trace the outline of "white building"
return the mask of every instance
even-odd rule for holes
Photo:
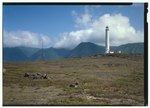
[[[108,53],[110,53],[109,38],[109,28],[110,27],[106,26],[106,30],[105,33],[106,31],[105,42],[105,51],[106,55]]]

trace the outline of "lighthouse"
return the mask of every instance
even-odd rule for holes
[[[105,33],[106,31],[105,44],[105,51],[106,55],[108,53],[110,53],[109,38],[109,28],[110,27],[106,26],[106,30]]]

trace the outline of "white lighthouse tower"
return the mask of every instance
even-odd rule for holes
[[[105,45],[105,53],[107,53],[105,54],[110,53],[109,38],[109,28],[110,27],[106,26],[106,32]]]

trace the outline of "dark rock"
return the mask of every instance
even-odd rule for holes
[[[68,85],[70,86],[69,87],[77,88],[78,87],[78,83],[77,82],[73,84]]]
[[[25,77],[29,77],[30,76],[29,73],[26,72],[24,76]]]

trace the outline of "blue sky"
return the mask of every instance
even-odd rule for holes
[[[117,45],[134,42],[139,42],[143,41],[144,21],[144,4],[135,4],[130,6],[126,6],[120,5],[122,6],[113,5],[115,6],[93,5],[3,5],[3,19],[4,41],[4,45],[10,47],[19,46],[40,47],[41,42],[41,38],[44,42],[46,47],[55,47],[72,48],[81,42],[90,41],[96,44],[100,45],[104,45],[104,38],[105,26],[110,25],[110,36],[113,35],[110,39],[112,45]],[[122,28],[117,35],[118,28]],[[136,40],[130,37],[135,37],[138,36]],[[98,32],[102,32],[98,36]],[[114,27],[116,23],[116,28]],[[130,36],[125,36],[130,34]],[[125,39],[129,37],[130,39]]]

